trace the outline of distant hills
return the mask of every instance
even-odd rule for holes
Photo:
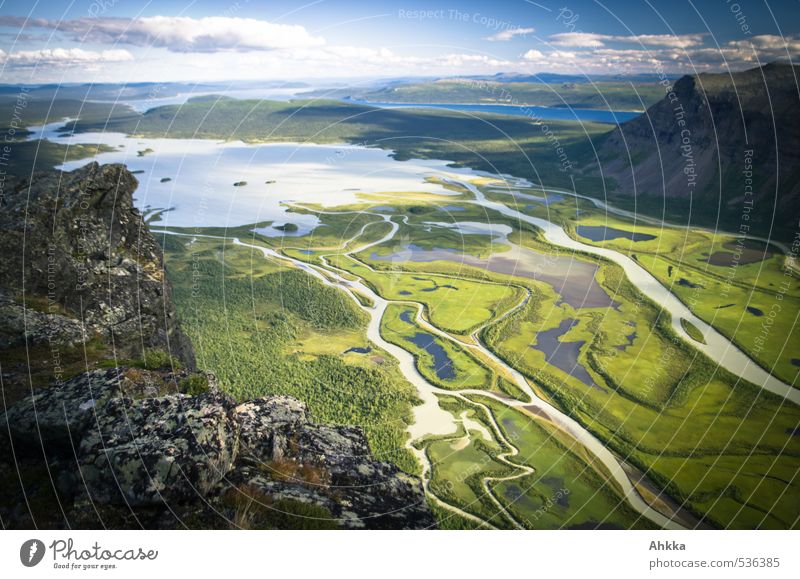
[[[549,84],[572,83],[615,82],[641,83],[656,82],[662,79],[658,74],[610,75],[562,74],[545,72],[530,74],[511,72],[504,72],[491,75],[474,75],[459,77],[465,79],[484,80],[502,83],[534,83]],[[681,75],[669,75],[668,79],[677,79]]]
[[[742,72],[685,76],[676,82],[673,90],[644,114],[621,125],[613,131],[596,139],[597,160],[588,172],[604,177],[612,186],[612,194],[624,198],[636,197],[647,213],[657,213],[661,204],[667,213],[692,215],[692,223],[717,224],[730,230],[789,235],[798,229],[800,208],[800,67],[775,63]]]

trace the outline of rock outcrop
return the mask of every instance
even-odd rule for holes
[[[434,525],[419,480],[391,465],[373,460],[363,432],[355,427],[311,424],[304,403],[286,396],[271,396],[239,404],[219,390],[213,375],[117,367],[84,373],[56,387],[43,390],[11,407],[0,421],[16,456],[43,453],[65,518],[72,527],[117,526],[230,528],[234,527],[427,528]],[[0,511],[4,524],[31,522],[25,503],[16,503]],[[196,386],[198,376],[205,380],[198,392]],[[5,476],[14,468],[6,463]],[[194,396],[185,392],[195,387]]]
[[[0,260],[0,358],[5,410],[0,416],[0,523],[6,528],[427,528],[435,525],[418,478],[373,458],[363,431],[356,427],[313,424],[303,402],[281,395],[240,402],[221,391],[213,375],[196,370],[192,345],[180,329],[164,274],[161,251],[132,202],[136,181],[124,167],[92,165],[71,173],[38,174],[29,182],[7,183],[0,222],[0,246],[8,259]]]
[[[0,252],[4,256],[0,263],[0,334],[6,347],[24,338],[26,331],[20,331],[21,304],[28,310],[27,344],[32,346],[45,342],[63,347],[85,342],[96,337],[119,358],[142,358],[147,347],[167,350],[186,367],[194,367],[194,356],[190,342],[180,329],[171,299],[170,286],[164,278],[161,248],[147,230],[140,213],[133,205],[133,193],[137,186],[136,178],[122,165],[99,165],[94,163],[70,173],[50,172],[35,173],[31,180],[6,182],[0,215]]]

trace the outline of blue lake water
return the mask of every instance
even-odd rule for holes
[[[456,374],[453,368],[453,364],[446,351],[436,340],[433,335],[423,332],[416,332],[413,336],[403,338],[424,350],[433,357],[433,363],[430,367],[435,373],[438,378],[443,380],[454,379]]]
[[[423,332],[416,332],[413,336],[403,338],[410,342],[423,349],[433,357],[433,363],[430,367],[435,373],[439,379],[448,380],[457,377],[452,362],[445,349],[438,343],[433,335]],[[405,322],[412,325],[414,324],[412,317],[415,313],[411,310],[406,310],[400,313],[400,319]]]
[[[621,238],[628,239],[635,242],[653,240],[656,236],[648,234],[633,232],[605,226],[577,226],[576,231],[578,235],[596,242]]]
[[[598,122],[602,123],[617,124],[630,120],[642,114],[638,112],[583,109],[578,109],[566,107],[560,108],[490,104],[473,104],[439,103],[415,104],[365,101],[353,99],[344,99],[349,103],[359,104],[388,109],[401,109],[405,108],[440,109],[444,110],[499,114],[525,117],[532,120],[552,120]]]
[[[565,319],[555,328],[539,332],[536,336],[536,344],[530,347],[545,354],[545,360],[550,364],[578,379],[586,385],[602,390],[595,382],[584,366],[578,360],[581,348],[585,343],[584,341],[564,342],[559,341],[560,337],[564,335],[579,323],[577,319]]]

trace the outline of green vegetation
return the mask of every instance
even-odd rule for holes
[[[68,117],[73,118],[79,117],[87,122],[96,123],[100,126],[117,115],[131,115],[132,109],[125,105],[67,99],[41,100],[28,97],[24,92],[17,95],[0,95],[0,130],[5,135],[6,145],[11,149],[7,156],[8,164],[4,169],[8,174],[23,177],[29,176],[34,171],[46,170],[69,161],[93,157],[100,153],[113,151],[114,149],[105,145],[84,144],[69,146],[48,140],[25,141],[31,134],[27,127],[56,122]]]
[[[491,411],[505,438],[520,449],[520,454],[514,458],[515,462],[535,468],[534,474],[508,481],[498,481],[492,485],[493,492],[527,527],[541,529],[576,528],[651,528],[651,523],[643,519],[620,498],[618,489],[613,485],[601,464],[596,464],[588,453],[562,432],[549,423],[518,409],[511,409],[487,398],[472,397]]]
[[[419,468],[404,446],[407,435],[405,429],[416,399],[413,388],[402,380],[392,359],[377,350],[374,356],[342,353],[360,341],[364,346],[364,314],[342,293],[297,270],[264,259],[259,252],[214,240],[199,238],[189,247],[176,251],[174,242],[168,242],[166,257],[168,275],[174,287],[174,298],[185,329],[195,345],[199,366],[215,373],[223,389],[242,400],[270,394],[292,395],[306,402],[315,420],[339,424],[358,424],[364,428],[373,451],[379,459],[388,460],[413,473]]]
[[[334,256],[329,260],[332,265],[362,278],[380,295],[386,299],[417,302],[423,305],[431,322],[441,329],[465,336],[500,315],[509,307],[521,299],[519,290],[512,286],[474,281],[439,275],[416,275],[398,272],[382,272],[373,270],[360,262],[348,256]]]
[[[797,321],[800,314],[800,286],[797,273],[787,266],[786,257],[774,247],[753,241],[743,241],[733,236],[699,229],[690,229],[638,223],[635,228],[630,220],[593,209],[582,207],[579,219],[565,215],[559,207],[572,203],[568,201],[547,207],[576,239],[586,243],[610,248],[630,256],[672,291],[696,315],[731,340],[751,357],[779,378],[790,384],[797,384],[800,368],[791,362],[796,353],[790,345],[800,339]],[[578,235],[575,228],[580,225],[600,225],[652,235],[655,239],[633,242],[625,238],[595,242]],[[764,347],[764,336],[774,347]]]
[[[489,389],[493,387],[495,378],[489,369],[482,365],[463,347],[450,340],[439,337],[424,330],[414,323],[417,312],[417,307],[390,304],[382,318],[381,334],[387,341],[408,350],[415,356],[418,370],[429,382],[446,389]],[[436,355],[431,354],[429,350],[436,350]]]
[[[521,392],[509,382],[508,369],[471,347],[473,332],[508,365],[522,373],[534,389],[569,414],[708,525],[738,528],[792,528],[798,491],[790,473],[800,451],[794,435],[800,411],[720,370],[673,333],[667,316],[638,293],[615,264],[600,261],[594,279],[620,305],[615,308],[576,308],[562,302],[554,287],[538,280],[504,275],[450,261],[388,261],[384,259],[409,244],[485,257],[514,243],[545,254],[555,252],[531,227],[517,227],[504,243],[492,242],[488,235],[461,235],[443,228],[425,229],[441,200],[400,195],[392,206],[409,217],[389,242],[357,253],[364,241],[382,238],[390,225],[377,216],[360,214],[319,215],[329,228],[293,240],[293,247],[277,248],[295,258],[360,279],[385,299],[392,300],[381,323],[382,337],[414,354],[418,370],[429,382],[454,394],[440,397],[443,407],[461,423],[457,434],[415,442],[431,460],[430,489],[437,498],[502,528],[623,527],[650,526],[620,500],[619,491],[598,462],[542,417],[485,396],[458,394],[467,388],[519,399]],[[206,359],[200,363],[226,377],[226,389],[245,397],[278,390],[308,400],[315,414],[325,420],[366,425],[374,449],[387,453],[401,449],[413,396],[390,360],[379,352],[343,354],[355,346],[366,350],[363,313],[341,290],[323,286],[306,274],[263,259],[260,253],[207,241],[192,246],[192,260],[185,248],[171,247],[168,261],[188,328]],[[572,349],[591,383],[556,366],[538,346],[540,333],[571,321],[557,340],[565,350]],[[188,267],[198,259],[216,278],[205,305],[185,297],[190,278]],[[564,222],[574,235],[577,223],[595,223],[590,207],[573,222],[574,198],[545,207],[552,220]],[[456,219],[515,225],[513,221],[466,206]],[[624,247],[642,263],[655,240],[636,242],[619,239],[603,243]],[[435,511],[453,527],[469,527],[474,524],[439,507]],[[423,327],[415,319],[420,314],[450,338]],[[411,457],[401,450],[397,460],[413,471]],[[270,246],[275,240],[253,236],[254,242]],[[186,269],[182,274],[173,270],[175,260]],[[320,382],[338,386],[319,391]]]
[[[513,104],[535,106],[614,110],[643,110],[664,97],[663,88],[656,82],[642,82],[638,83],[602,81],[578,83],[570,82],[551,84],[532,82],[514,82],[502,83],[489,81],[460,79],[398,85],[357,94],[359,99],[378,102],[411,103]]]
[[[67,118],[80,118],[86,122],[101,124],[120,115],[130,116],[134,111],[127,105],[66,98],[32,98],[21,92],[17,95],[11,95],[5,94],[0,97],[0,110],[2,110],[0,128],[2,132],[18,139],[26,137],[28,133],[24,128],[30,126],[57,122]]]
[[[179,384],[180,390],[188,395],[195,396],[208,392],[209,388],[208,377],[198,374],[193,374],[182,380]]]
[[[680,320],[682,327],[692,339],[702,344],[706,343],[705,339],[701,331],[693,324],[685,319]]]
[[[555,402],[648,476],[710,524],[739,528],[792,528],[796,511],[791,506],[799,492],[789,473],[800,449],[792,433],[800,417],[798,409],[722,371],[672,334],[665,317],[659,317],[657,309],[636,293],[616,266],[604,265],[598,276],[604,285],[615,292],[615,299],[623,303],[618,310],[608,310],[602,315],[572,312],[556,305],[543,293],[524,308],[483,332],[486,343],[505,360],[537,383]],[[566,315],[581,320],[561,341],[585,341],[578,360],[602,389],[592,388],[545,363],[542,353],[530,349],[531,337],[543,329],[557,326]],[[768,493],[760,491],[766,476],[775,488]]]
[[[16,141],[7,145],[11,148],[8,164],[5,170],[11,175],[22,177],[29,177],[33,171],[47,170],[70,161],[93,157],[101,153],[114,151],[113,147],[101,144],[79,144],[68,146],[47,140],[38,140],[34,141]]]

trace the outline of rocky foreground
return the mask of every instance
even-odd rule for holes
[[[194,354],[176,319],[160,251],[131,200],[137,182],[124,167],[92,165],[74,172],[36,175],[32,182],[11,183],[4,192],[1,248],[8,253],[0,286],[0,356],[5,413],[0,416],[0,521],[4,528],[424,528],[435,526],[418,478],[372,458],[364,433],[357,427],[313,424],[302,401],[280,395],[239,402],[222,392],[213,375],[194,369]]]

